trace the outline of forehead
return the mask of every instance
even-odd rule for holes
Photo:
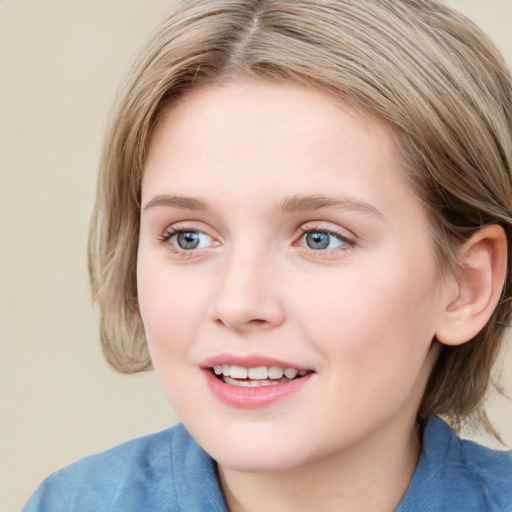
[[[321,169],[364,168],[367,176],[382,169],[377,160],[389,162],[395,173],[403,173],[392,129],[372,116],[314,88],[291,84],[270,85],[262,81],[244,80],[221,85],[208,86],[197,89],[164,111],[152,134],[145,168],[144,185],[148,186],[157,168],[165,168],[169,173],[178,172],[185,167],[191,182],[207,169],[209,179],[221,180],[229,167],[229,181],[266,181],[273,181],[280,174],[308,176],[312,186],[315,182],[325,180]],[[202,184],[197,181],[193,184],[199,188]]]

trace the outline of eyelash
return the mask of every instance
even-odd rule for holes
[[[193,257],[195,254],[197,249],[189,249],[189,250],[177,247],[170,242],[172,238],[176,236],[181,234],[192,233],[200,234],[204,235],[213,240],[214,239],[202,231],[198,229],[194,228],[178,228],[170,227],[165,230],[158,238],[158,242],[163,245],[166,245],[167,250],[182,257]]]
[[[299,246],[318,255],[331,255],[341,251],[345,251],[355,246],[355,241],[335,231],[327,229],[310,227],[299,227],[300,236],[294,244]],[[174,237],[181,234],[192,233],[204,235],[212,240],[215,240],[200,229],[181,227],[179,228],[171,227],[165,230],[158,238],[159,243],[166,246],[169,251],[184,257],[193,257],[198,249],[205,249],[203,248],[193,248],[189,250],[177,247],[169,241]],[[318,233],[323,235],[327,235],[334,238],[340,242],[340,245],[331,249],[314,249],[310,247],[305,247],[300,245],[301,241],[308,235],[313,233]]]
[[[345,251],[355,246],[355,241],[335,231],[327,229],[322,228],[310,227],[302,227],[298,229],[300,230],[301,235],[296,243],[299,244],[308,234],[317,233],[330,236],[335,238],[340,242],[339,246],[332,249],[328,249],[316,250],[310,247],[306,249],[311,251],[319,255],[322,253],[324,255],[331,255],[337,252],[341,251]]]

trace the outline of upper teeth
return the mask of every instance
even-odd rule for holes
[[[306,374],[307,370],[298,370],[294,368],[283,368],[275,366],[266,367],[266,366],[253,367],[249,368],[233,365],[222,364],[224,365],[216,365],[213,367],[215,374],[238,379],[247,379],[247,378],[256,380],[271,379],[280,379],[284,376],[289,379],[292,379],[298,375],[302,376]]]

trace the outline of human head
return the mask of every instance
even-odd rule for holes
[[[436,0],[224,0],[191,0],[183,2],[156,30],[129,75],[113,110],[101,161],[97,201],[91,227],[89,254],[92,288],[102,312],[102,342],[107,359],[118,370],[131,373],[149,368],[151,364],[137,307],[136,266],[141,179],[151,131],[162,110],[197,87],[246,76],[274,83],[291,82],[315,87],[392,126],[414,192],[422,199],[431,219],[432,239],[442,272],[457,272],[458,250],[462,242],[484,224],[499,223],[512,241],[510,172],[512,168],[512,84],[505,63],[484,34],[464,17]],[[457,347],[443,346],[426,390],[419,416],[434,412],[450,416],[455,423],[471,414],[486,420],[481,405],[510,314],[511,277],[507,276],[502,299],[487,326],[472,340]]]

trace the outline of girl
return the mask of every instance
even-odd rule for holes
[[[341,511],[512,511],[512,461],[509,455],[460,440],[439,415],[457,429],[463,421],[476,421],[493,431],[482,407],[492,368],[510,318],[511,279],[507,263],[512,230],[512,80],[504,62],[485,35],[461,15],[436,0],[188,0],[162,23],[135,65],[118,98],[106,138],[90,235],[90,271],[93,290],[102,312],[102,342],[107,359],[119,371],[131,373],[155,367],[168,399],[184,423],[173,429],[126,444],[74,464],[45,480],[24,511]]]

